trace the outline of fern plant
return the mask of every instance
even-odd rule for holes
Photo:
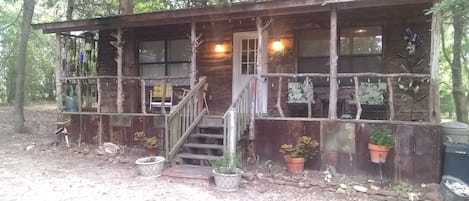
[[[218,173],[225,174],[237,174],[241,172],[242,162],[241,157],[237,154],[236,153],[233,157],[229,154],[225,154],[224,156],[219,159],[212,162],[211,163],[212,168]]]
[[[371,131],[370,142],[372,144],[378,145],[382,146],[391,147],[394,145],[394,135],[392,134],[392,130],[388,128],[375,128]]]

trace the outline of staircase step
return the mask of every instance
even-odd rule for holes
[[[199,133],[195,134],[191,134],[190,137],[199,138],[207,138],[218,139],[222,139],[224,138],[223,135],[219,134],[208,134],[202,133]]]
[[[221,156],[208,155],[196,154],[184,153],[180,153],[182,154],[178,154],[179,159],[180,158],[189,159],[203,160],[207,160],[211,161],[216,160],[221,158]]]
[[[188,143],[183,145],[184,147],[193,148],[211,149],[223,149],[223,145],[211,144],[204,144],[192,143]]]
[[[216,129],[222,129],[225,127],[222,125],[211,125],[203,124],[199,124],[198,127],[201,128]]]

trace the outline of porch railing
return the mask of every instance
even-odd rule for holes
[[[192,131],[202,119],[207,112],[207,108],[205,107],[203,98],[205,91],[205,87],[207,82],[205,77],[201,77],[198,82],[178,104],[166,117],[165,138],[165,143],[166,157],[169,162],[172,159],[178,151]]]
[[[228,153],[233,154],[236,152],[236,144],[239,140],[244,132],[248,129],[252,122],[254,118],[256,100],[255,102],[256,77],[252,77],[244,87],[240,93],[224,115],[223,117],[224,129],[224,153]]]
[[[387,98],[388,98],[389,120],[394,120],[395,114],[394,103],[394,99],[393,82],[396,78],[398,81],[402,78],[411,79],[427,80],[430,76],[429,74],[409,73],[391,73],[387,74],[381,73],[373,73],[369,72],[367,73],[338,73],[336,78],[345,78],[350,79],[350,82],[354,84],[352,87],[354,90],[353,102],[356,106],[356,114],[355,119],[358,120],[361,118],[362,108],[360,98],[360,79],[366,78],[370,79],[376,78],[380,80],[383,79],[385,80],[388,95]],[[308,118],[311,118],[312,113],[313,93],[313,82],[309,82],[309,80],[317,79],[322,78],[322,79],[326,78],[327,80],[330,78],[330,74],[324,73],[303,73],[299,74],[283,73],[265,73],[261,75],[268,78],[271,81],[276,78],[278,79],[277,86],[277,92],[276,103],[275,107],[282,118],[284,114],[282,107],[281,101],[283,93],[282,86],[282,79],[301,78],[305,78],[309,84],[308,89],[312,90],[307,93],[308,114]],[[340,81],[338,81],[337,85],[340,85]]]

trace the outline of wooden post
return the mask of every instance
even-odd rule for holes
[[[61,36],[60,32],[57,32],[56,35],[55,63],[55,71],[56,97],[57,111],[58,113],[62,111],[63,111],[63,102],[62,83],[62,79],[61,81],[63,65],[62,67],[62,65],[61,48],[62,50]],[[61,120],[58,118],[62,118],[59,115],[57,120]]]
[[[389,97],[388,96],[389,101],[388,101],[390,113],[389,120],[394,120],[395,113],[394,108],[393,91],[392,82],[392,78],[387,78],[388,95]]]
[[[441,12],[434,12],[432,15],[431,36],[430,59],[430,89],[429,95],[430,93],[429,102],[429,113],[430,121],[438,123],[441,121],[440,105],[439,82],[439,62],[440,46],[441,32],[440,34],[441,28]]]
[[[328,117],[331,119],[337,119],[337,97],[338,93],[337,74],[337,62],[338,58],[337,53],[337,11],[335,7],[332,7],[330,18],[330,85],[329,108],[329,112]]]
[[[97,113],[100,113],[101,111],[101,100],[102,102],[101,97],[101,79],[99,78],[97,78]]]
[[[166,99],[167,82],[167,81],[168,80],[164,79],[163,82],[162,96],[161,107],[161,113],[165,115],[166,113],[165,105]]]
[[[257,16],[256,19],[256,25],[258,37],[257,61],[256,65],[257,91],[256,96],[257,94],[256,103],[257,105],[256,110],[258,113],[265,112],[264,109],[267,108],[266,103],[267,97],[265,97],[266,93],[261,93],[266,91],[267,89],[265,84],[262,84],[266,81],[262,78],[261,74],[266,73],[266,69],[264,67],[264,63],[266,58],[264,58],[264,51],[268,51],[264,48],[264,43],[268,43],[265,41],[264,34],[263,34],[265,29],[271,24],[273,20],[271,18],[264,26],[263,24],[261,16]]]
[[[308,105],[308,118],[311,118],[312,116],[312,104],[314,104],[314,86],[312,80],[308,77],[306,77],[306,89]]]
[[[143,79],[140,80],[141,96],[141,112],[144,114],[148,113],[146,111],[146,97],[145,84],[145,80]]]
[[[281,107],[281,98],[282,82],[282,77],[279,77],[278,79],[278,83],[277,100],[276,107],[281,117],[284,117],[284,113],[282,108]]]
[[[190,35],[191,41],[191,45],[192,53],[191,57],[190,76],[190,87],[191,89],[195,86],[196,82],[197,71],[196,66],[196,61],[197,45],[198,45],[196,33],[196,23],[193,21],[191,24],[191,37]]]
[[[122,80],[123,70],[122,71],[123,65],[123,58],[122,60],[123,52],[123,42],[122,40],[123,30],[119,27],[116,34],[112,34],[113,37],[116,38],[116,41],[111,41],[111,43],[117,50],[117,54],[115,60],[117,64],[117,112],[119,113],[123,113],[123,105],[124,101],[123,86]]]
[[[358,77],[354,77],[355,93],[355,98],[357,110],[356,116],[356,120],[359,120],[361,116],[362,111],[361,102],[360,98],[359,83]]]

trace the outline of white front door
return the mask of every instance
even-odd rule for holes
[[[257,63],[258,41],[258,35],[256,31],[252,32],[242,32],[234,33],[233,40],[233,70],[232,97],[232,101],[235,101],[238,96],[246,85],[250,77],[256,76],[257,72]],[[257,97],[257,113],[267,113],[267,83],[265,80],[257,81],[257,92],[256,90]],[[266,32],[263,37],[265,42],[263,44],[263,58],[265,58],[261,68],[266,72],[267,48],[267,36]]]

